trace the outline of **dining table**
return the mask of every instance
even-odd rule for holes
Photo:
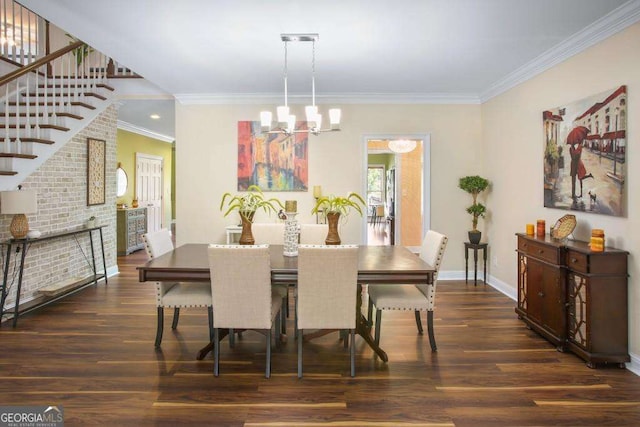
[[[410,284],[432,284],[435,269],[406,247],[400,246],[378,246],[360,245],[359,249],[358,272],[357,278],[356,331],[383,361],[389,361],[386,352],[376,343],[371,334],[371,324],[362,313],[362,285],[375,284],[403,285]],[[140,282],[210,282],[211,278],[208,256],[208,243],[189,243],[177,247],[168,253],[152,259],[146,263],[137,267]],[[298,258],[294,256],[284,256],[284,245],[269,245],[272,284],[295,286],[297,282],[298,270]],[[212,347],[211,342],[197,354],[200,361]]]

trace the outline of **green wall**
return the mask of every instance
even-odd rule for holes
[[[135,194],[135,159],[136,153],[142,153],[162,157],[164,160],[163,170],[164,174],[163,181],[163,227],[168,228],[174,216],[172,202],[174,198],[172,194],[173,182],[173,144],[128,131],[118,129],[117,134],[117,148],[116,159],[127,174],[129,183],[127,190],[124,196],[117,199],[117,204],[125,203],[130,207]]]

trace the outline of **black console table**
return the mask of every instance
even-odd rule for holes
[[[37,244],[43,242],[68,236],[75,236],[83,234],[88,234],[90,241],[92,265],[93,274],[82,281],[78,283],[78,287],[88,284],[92,282],[97,285],[99,279],[104,279],[107,284],[106,267],[102,228],[106,226],[96,226],[96,227],[76,229],[44,235],[36,238],[10,239],[0,243],[0,245],[6,246],[6,255],[4,269],[4,275],[1,292],[0,309],[0,325],[4,314],[4,307],[8,292],[9,280],[9,270],[11,257],[13,253],[20,254],[19,268],[13,322],[13,327],[16,327],[19,313],[19,305],[25,259],[28,247],[33,244]],[[96,262],[93,235],[93,231],[98,231],[100,240],[100,248],[102,256],[103,269],[103,273],[98,274],[96,266]]]

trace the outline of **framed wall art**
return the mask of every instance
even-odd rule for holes
[[[627,96],[626,85],[556,108],[543,111],[544,143],[544,207],[581,211],[616,216],[625,216],[624,193],[626,175],[627,125]]]
[[[308,133],[304,132],[291,135],[261,133],[261,125],[259,121],[238,121],[238,191],[244,191],[251,185],[256,185],[263,191],[308,191]],[[299,122],[295,128],[306,129],[306,122]]]
[[[89,138],[87,140],[87,206],[105,204],[106,149],[106,141]]]

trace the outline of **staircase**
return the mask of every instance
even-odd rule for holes
[[[72,38],[68,45],[52,53],[48,53],[49,24],[17,3],[4,0],[0,16],[0,24],[4,30],[0,45],[0,69],[5,75],[0,77],[0,191],[14,189],[112,103],[116,92],[108,83],[111,78],[139,78],[139,76],[82,42]],[[37,21],[40,28],[46,28],[45,41],[36,39],[40,33],[32,28],[31,23]],[[29,22],[28,28],[20,28],[23,22]],[[14,37],[7,42],[5,36]],[[20,16],[20,21],[11,17]]]
[[[73,49],[65,48],[66,52],[58,52],[17,70],[0,79],[0,164],[0,190],[12,190],[112,103],[114,92],[109,85],[106,76],[106,57],[96,52],[92,53],[92,62],[81,69],[74,69],[75,60],[71,63]]]

